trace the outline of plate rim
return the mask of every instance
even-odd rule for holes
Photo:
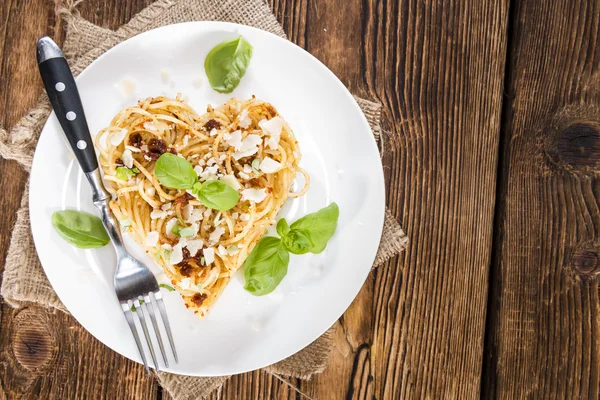
[[[230,22],[218,21],[190,21],[166,25],[148,30],[137,34],[119,43],[107,50],[83,69],[75,79],[76,83],[87,73],[89,69],[119,47],[128,45],[128,43],[138,37],[155,31],[173,29],[178,26],[193,25],[203,25],[216,28],[214,30],[240,27],[265,34],[285,45],[295,47],[314,61],[321,69],[320,73],[326,73],[340,87],[342,92],[351,99],[351,103],[366,128],[372,133],[371,127],[364,113],[358,104],[355,97],[343,83],[328,67],[312,54],[288,39],[262,29],[247,25]],[[381,204],[374,211],[379,214],[379,219],[375,214],[373,230],[373,234],[377,236],[379,245],[382,239],[386,211],[386,186],[381,157],[375,137],[371,133],[369,143],[378,156],[379,160],[377,171],[377,178],[381,183],[378,194]],[[347,304],[333,321],[321,332],[298,348],[282,356],[278,356],[267,364],[261,367],[238,370],[226,374],[238,374],[260,369],[283,360],[301,351],[318,339],[346,312],[358,295],[371,271],[365,268],[365,274],[360,285]],[[137,359],[133,359],[119,350],[107,344],[97,335],[86,327],[64,302],[49,277],[48,279],[52,288],[67,310],[85,330],[107,347],[128,359],[141,364]],[[37,242],[41,239],[36,239],[36,232],[41,229],[42,221],[34,222],[30,215],[31,233],[35,248],[43,270],[47,277],[46,269],[39,250],[41,245]],[[38,145],[37,142],[32,162],[29,187],[33,187],[36,180],[37,170],[43,167],[40,163],[38,155]],[[219,373],[196,373],[188,371],[184,372],[179,370],[175,371],[170,368],[161,368],[161,371],[180,375],[210,377],[224,375]],[[47,126],[54,113],[52,109],[40,133],[40,137],[46,131],[51,129]],[[32,210],[34,191],[30,190],[28,197],[28,207]],[[373,250],[371,265],[375,261],[378,250],[378,246]],[[338,310],[332,314],[338,314]]]

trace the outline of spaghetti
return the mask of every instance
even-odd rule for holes
[[[106,128],[94,137],[105,182],[113,195],[110,206],[124,229],[153,257],[183,298],[186,306],[200,316],[204,316],[223,291],[234,272],[238,270],[275,218],[287,198],[301,196],[308,190],[309,176],[298,165],[301,155],[293,132],[272,105],[253,97],[248,100],[232,99],[217,108],[208,107],[205,114],[199,115],[178,95],[176,99],[161,97],[139,100],[138,105],[120,111]],[[240,201],[226,212],[206,208],[191,192],[162,186],[153,172],[156,160],[166,152],[170,152],[186,159],[193,165],[200,182],[216,179],[225,182],[240,193]],[[292,185],[298,171],[304,175],[306,183],[301,191],[292,194]]]

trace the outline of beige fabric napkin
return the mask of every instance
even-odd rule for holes
[[[76,76],[88,65],[107,50],[124,40],[137,34],[157,27],[179,22],[207,20],[229,21],[253,26],[285,37],[283,30],[266,4],[259,0],[233,0],[227,1],[205,0],[159,0],[140,12],[128,23],[114,31],[97,26],[83,19],[76,11],[73,3],[62,14],[67,23],[67,35],[63,49]],[[8,303],[16,307],[28,302],[67,311],[52,289],[44,273],[36,254],[29,226],[28,190],[25,190],[10,244],[0,293]],[[8,132],[0,128],[0,154],[5,158],[16,160],[29,170],[40,132],[50,112],[50,106],[46,96],[42,95],[38,104]],[[314,342],[296,354],[264,369],[270,373],[309,380],[313,374],[322,372],[326,365],[328,356],[332,346],[331,329]],[[161,385],[176,399],[195,399],[205,397],[221,386],[228,377],[201,378],[184,376],[161,372],[157,374]],[[405,249],[408,239],[390,212],[386,210],[386,218],[380,247],[374,263],[375,268]],[[356,98],[371,126],[375,137],[379,140],[381,105]]]

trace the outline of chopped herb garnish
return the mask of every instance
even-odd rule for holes
[[[195,234],[194,230],[192,226],[188,227],[180,229],[179,234],[180,237],[187,237],[192,236]]]
[[[174,224],[171,230],[171,231],[173,234],[179,237],[181,236],[180,233],[181,229],[182,229],[180,225],[178,224]]]
[[[130,219],[120,220],[119,222],[122,228],[126,228],[131,226],[131,221]]]
[[[171,292],[175,291],[175,288],[167,284],[159,284],[159,287],[164,288]]]
[[[259,174],[260,159],[256,158],[252,161],[251,165],[252,169],[252,170],[255,174]]]
[[[202,265],[204,266],[206,262],[205,257],[201,257],[201,265]]]
[[[115,173],[116,173],[116,177],[120,180],[127,181],[140,172],[138,168],[117,167]]]
[[[131,308],[131,312],[136,312],[136,308],[135,305],[132,305]],[[144,304],[144,300],[139,300],[140,305]]]

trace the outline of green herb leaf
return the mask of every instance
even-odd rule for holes
[[[278,234],[282,237],[286,236],[289,232],[290,228],[285,218],[281,218],[278,222],[276,228]]]
[[[240,196],[238,192],[230,186],[221,181],[215,180],[209,180],[200,185],[194,185],[193,190],[194,194],[198,197],[202,204],[209,208],[224,211],[231,209],[238,203]]]
[[[83,212],[72,210],[55,211],[52,216],[52,223],[55,228],[61,237],[68,242],[80,248],[95,248],[102,247],[109,243],[110,239],[106,232],[101,220],[96,216]]]
[[[194,232],[194,228],[191,226],[189,227],[187,227],[180,229],[179,234],[180,237],[188,237],[192,236],[197,232]]]
[[[138,168],[135,167],[130,169],[131,168],[123,167],[117,167],[116,170],[116,177],[120,180],[127,181],[133,177],[139,172]]]
[[[171,292],[175,291],[175,288],[167,284],[159,284],[159,287],[164,288]]]
[[[289,254],[279,238],[271,237],[263,237],[258,243],[244,263],[244,274],[246,282],[244,289],[256,296],[261,296],[272,292],[286,275],[289,262]]]
[[[130,308],[131,312],[136,312],[136,308],[135,305],[132,304],[131,309]],[[140,306],[146,302],[143,300],[139,300],[139,302]]]
[[[204,266],[206,262],[205,261],[205,257],[201,257],[201,258],[200,262],[201,260],[201,265]]]
[[[179,189],[191,189],[198,180],[198,176],[190,163],[186,160],[171,153],[165,153],[160,156],[156,162],[154,172],[157,178],[162,185],[170,188]]]
[[[256,158],[252,161],[251,165],[252,169],[252,170],[255,174],[259,174],[260,172],[260,167],[259,169],[260,163],[260,159]]]
[[[282,242],[284,245],[291,253],[299,255],[308,253],[313,247],[313,245],[309,238],[301,231],[295,230],[291,230],[288,234],[282,237]]]
[[[336,230],[339,213],[339,208],[335,202],[316,212],[303,217],[291,224],[289,233],[284,237],[282,241],[288,250],[295,254],[302,254],[309,252],[316,254],[322,252],[327,245],[329,239],[332,237]]]
[[[205,70],[212,88],[218,92],[225,93],[231,93],[238,85],[245,73],[250,62],[253,49],[251,45],[240,36],[236,39],[222,43],[214,47],[208,54],[204,64]]]
[[[126,219],[119,221],[120,226],[123,228],[127,228],[131,226],[131,220],[129,219]]]
[[[171,230],[171,232],[175,235],[179,237],[181,236],[180,232],[182,228],[181,227],[179,224],[174,224]]]

